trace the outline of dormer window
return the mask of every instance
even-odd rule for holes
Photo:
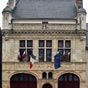
[[[43,30],[47,29],[48,22],[42,22],[42,29],[45,29]]]

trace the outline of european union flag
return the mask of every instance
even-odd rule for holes
[[[54,57],[54,65],[55,69],[59,68],[60,66],[61,56],[61,52],[58,52]]]

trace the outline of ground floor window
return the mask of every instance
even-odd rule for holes
[[[16,74],[11,77],[10,82],[10,88],[37,88],[37,81],[36,77],[30,74],[20,73],[21,74]]]
[[[44,84],[42,88],[52,88],[52,85],[48,83]]]
[[[58,79],[58,88],[69,88],[67,87],[72,88],[80,88],[80,81],[78,76],[74,74],[70,73],[68,73],[61,75]]]

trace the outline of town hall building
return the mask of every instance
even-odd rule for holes
[[[85,50],[86,44],[86,12],[84,8],[83,7],[83,0],[8,0],[7,6],[4,8],[2,13],[3,15],[3,19],[2,40],[2,88],[69,88],[88,88],[86,80],[86,68],[87,64],[86,55],[86,48]],[[55,60],[55,56],[59,53],[59,55],[60,55],[58,60]]]

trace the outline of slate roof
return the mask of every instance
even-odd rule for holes
[[[52,18],[56,18],[65,19],[63,18],[68,19],[74,19],[72,18],[76,17],[77,13],[76,15],[76,9],[74,0],[19,0],[16,5],[15,9],[14,9],[12,14],[14,19],[21,19],[36,18],[44,18],[42,19],[47,18],[45,19],[49,18],[54,19]]]

